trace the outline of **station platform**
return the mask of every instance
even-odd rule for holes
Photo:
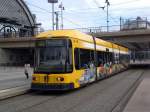
[[[24,67],[0,67],[0,100],[10,97],[26,93],[28,90],[29,92],[31,81],[31,76],[33,72],[33,70],[31,67],[29,70],[29,79],[26,79],[26,77],[24,73]]]
[[[148,72],[145,76],[144,74],[144,77],[142,81],[136,90],[126,106],[123,112],[150,112],[150,76]]]

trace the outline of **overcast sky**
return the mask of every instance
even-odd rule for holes
[[[65,8],[64,13],[64,27],[67,28],[74,28],[87,27],[91,27],[106,26],[106,7],[103,11],[101,8],[97,8],[100,7],[106,6],[105,0],[59,0],[59,2],[55,5],[55,9],[56,11],[60,11],[60,8],[59,10],[58,6],[62,1]],[[109,25],[119,25],[119,19],[120,17],[125,18],[136,18],[137,16],[146,17],[150,18],[150,0],[109,0],[110,4],[109,9],[109,21],[110,21]],[[51,14],[51,3],[50,5],[47,1],[49,0],[24,0],[27,4],[33,14],[36,14],[37,20],[40,23],[42,23],[42,27],[46,30],[52,29]]]

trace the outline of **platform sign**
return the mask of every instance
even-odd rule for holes
[[[48,0],[48,3],[57,3],[59,1],[57,0]]]

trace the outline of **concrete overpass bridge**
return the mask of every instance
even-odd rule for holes
[[[32,66],[34,63],[34,52],[35,42],[35,38],[31,37],[19,37],[15,38],[0,38],[0,66],[24,66],[25,63],[30,63]]]
[[[24,38],[19,37],[17,38],[0,38],[0,48],[6,49],[13,48],[34,48],[35,46],[35,38],[33,37],[22,37]]]
[[[149,50],[150,48],[150,29],[144,29],[140,30],[132,30],[126,31],[110,32],[89,32],[89,34],[98,38],[101,38],[105,40],[111,41],[115,43],[117,43],[121,45],[123,45],[133,50]]]

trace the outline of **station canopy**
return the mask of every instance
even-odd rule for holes
[[[0,24],[1,24],[5,23],[14,25],[18,26],[29,27],[34,27],[35,25],[35,19],[33,15],[33,13],[32,15],[29,9],[23,0],[0,0]]]

